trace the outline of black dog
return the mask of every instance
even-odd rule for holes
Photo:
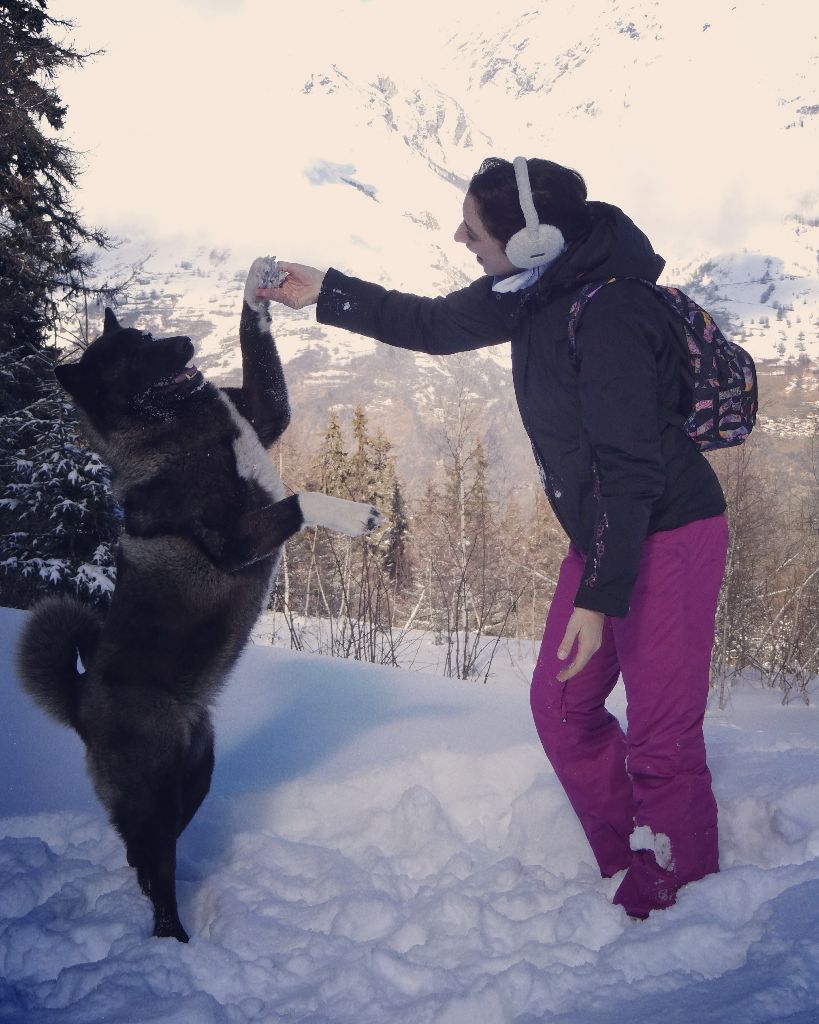
[[[373,507],[309,491],[287,497],[266,450],[288,426],[289,410],[283,370],[269,327],[267,304],[254,302],[255,291],[277,273],[274,259],[255,260],[247,281],[240,325],[243,387],[217,389],[189,362],[194,352],[189,338],[156,339],[135,329],[122,328],[108,309],[102,335],[87,348],[79,362],[57,367],[56,374],[80,413],[90,442],[113,469],[115,492],[124,510],[124,530],[118,549],[116,586],[107,616],[71,598],[49,598],[37,606],[22,632],[17,665],[25,689],[40,706],[81,735],[92,785],[125,843],[128,859],[154,909],[154,935],[189,939],[178,917],[175,887],[176,842],[209,790],[214,760],[210,706],[267,601],[283,542],[306,525],[321,525],[351,535],[363,534],[379,524],[380,516]]]

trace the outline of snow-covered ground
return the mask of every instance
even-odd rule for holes
[[[781,706],[778,694],[747,681],[734,690],[729,708],[708,712],[707,737],[721,816],[722,872],[682,891],[677,906],[636,924],[609,903],[611,883],[599,880],[583,836],[538,745],[529,716],[527,686],[514,668],[483,685],[293,653],[257,644],[245,652],[215,715],[218,743],[213,791],[179,845],[180,910],[192,938],[189,946],[151,938],[151,912],[86,782],[79,739],[47,720],[17,691],[11,653],[24,613],[1,611],[0,618],[0,1021],[33,1024],[302,1022],[344,1024],[656,1024],[815,1024],[819,1019],[819,716],[817,706]]]

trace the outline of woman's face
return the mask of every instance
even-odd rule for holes
[[[473,196],[467,192],[463,205],[463,219],[454,236],[455,241],[463,243],[475,256],[487,275],[502,276],[520,272],[520,268],[516,267],[510,262],[505,253],[505,244],[490,234],[484,226],[480,218],[477,204]]]

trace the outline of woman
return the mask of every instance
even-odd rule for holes
[[[728,544],[724,497],[714,472],[680,426],[691,400],[683,375],[675,315],[640,281],[620,280],[602,289],[587,308],[577,330],[575,359],[570,357],[567,329],[571,307],[582,285],[615,277],[655,281],[665,265],[643,233],[617,207],[587,200],[586,186],[579,173],[543,159],[507,161],[487,159],[470,183],[455,238],[473,252],[485,275],[468,287],[436,299],[394,292],[338,272],[280,263],[289,276],[280,287],[257,293],[295,308],[317,302],[317,320],[404,348],[435,354],[454,353],[511,340],[513,378],[518,404],[551,505],[570,542],[549,612],[530,693],[534,719],[542,744],[581,822],[604,878],[625,871],[614,898],[635,919],[672,904],[680,886],[718,870],[717,811],[706,761],[702,724],[707,699],[716,607]],[[603,705],[622,672],[628,703],[627,733]]]

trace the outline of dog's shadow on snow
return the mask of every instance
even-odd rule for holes
[[[214,710],[216,760],[210,795],[180,840],[179,852],[192,874],[199,874],[187,858],[219,863],[229,856],[232,837],[240,830],[271,827],[270,821],[254,820],[255,797],[271,793],[287,782],[310,775],[322,764],[341,754],[346,767],[357,764],[364,737],[394,723],[398,729],[376,740],[375,757],[401,754],[395,743],[405,743],[408,756],[413,754],[410,722],[435,717],[444,733],[450,728],[446,721],[459,714],[457,697],[453,703],[442,680],[435,680],[435,693],[429,692],[429,683],[419,678],[417,699],[407,700],[406,687],[391,684],[390,671],[351,660],[310,657],[279,649],[249,646],[227,683]]]

